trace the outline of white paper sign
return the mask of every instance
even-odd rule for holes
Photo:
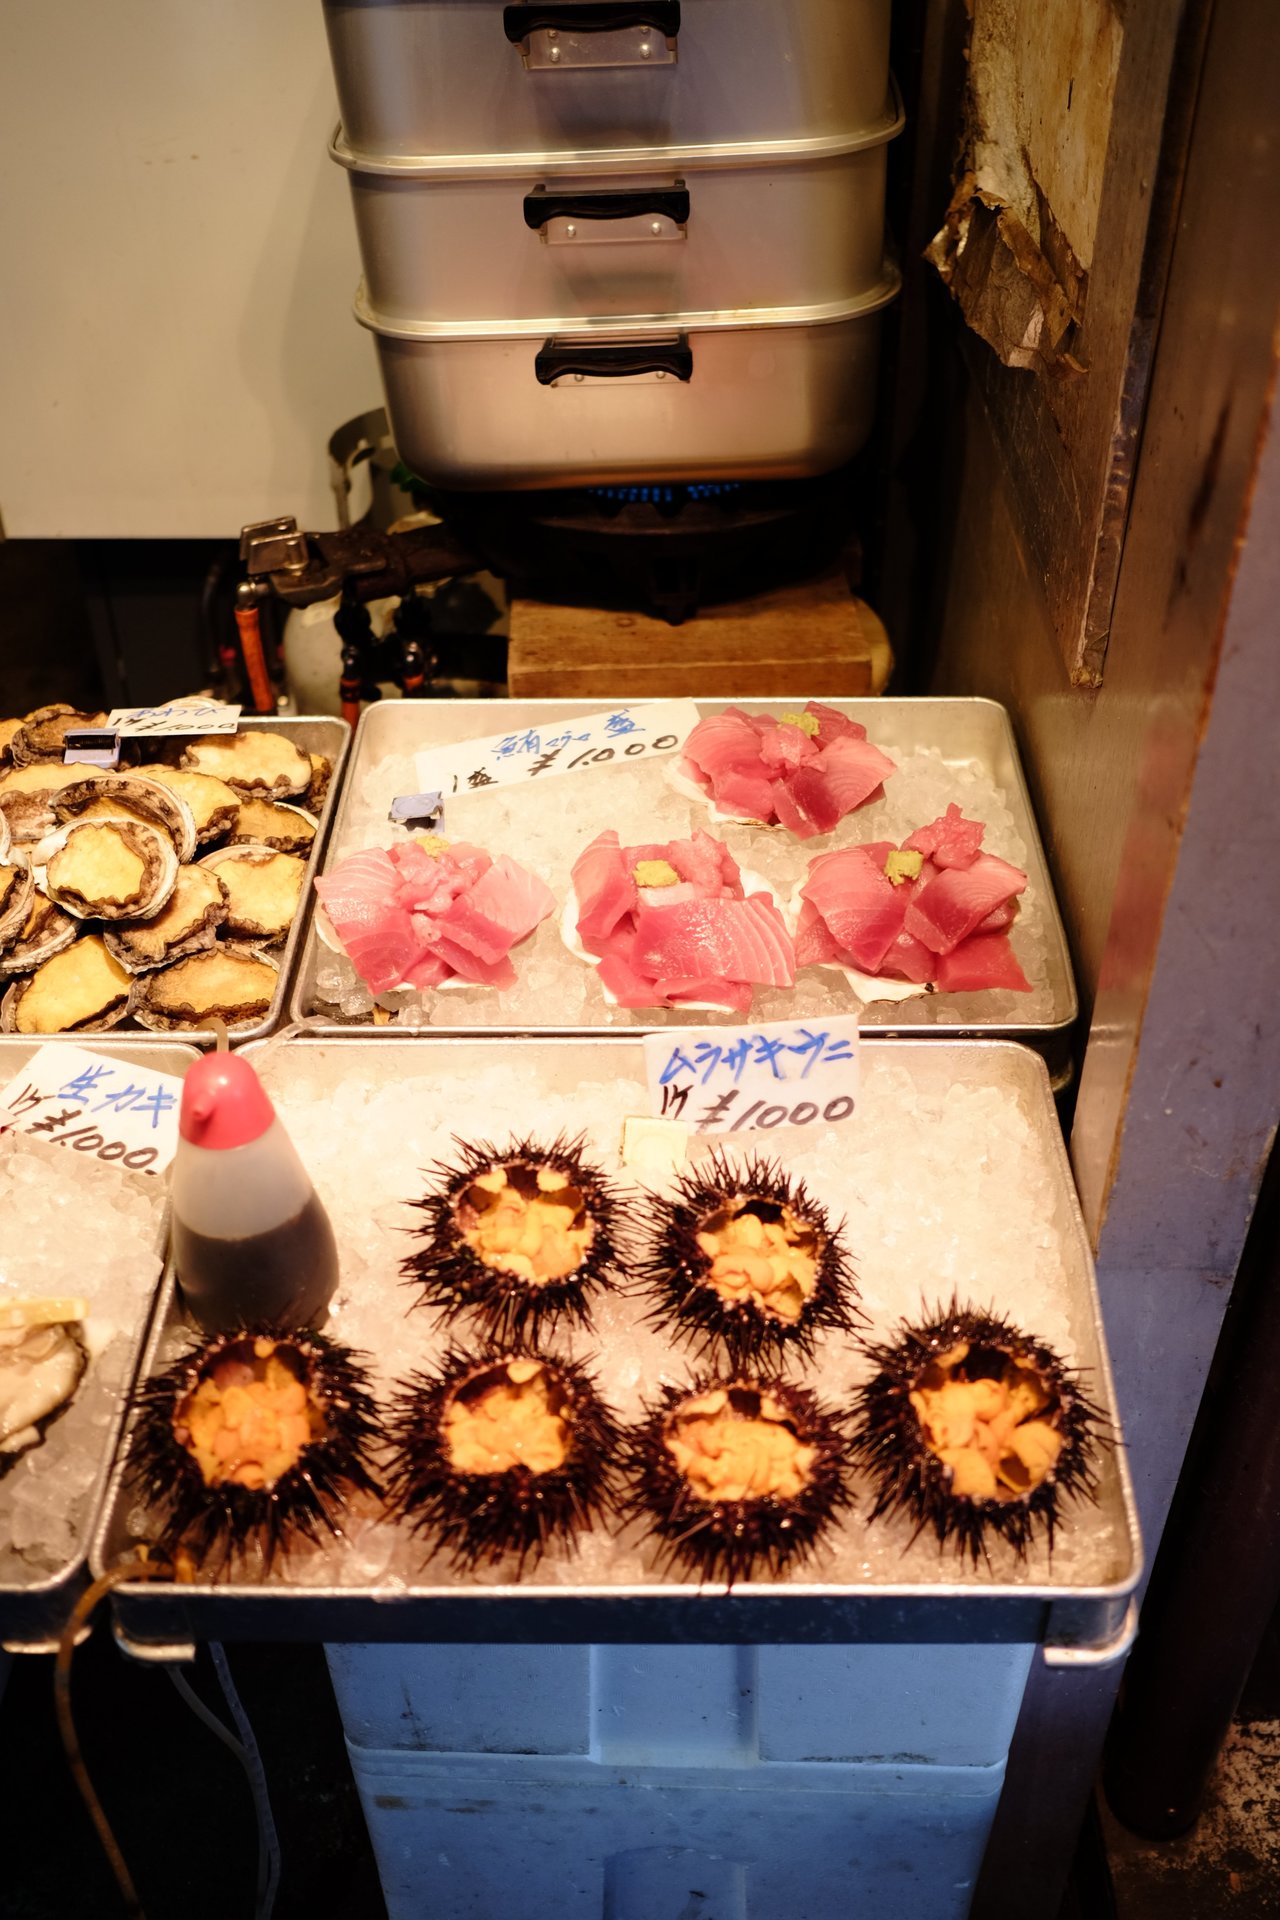
[[[60,1040],[43,1044],[0,1094],[0,1133],[13,1130],[97,1159],[116,1162],[130,1170],[158,1175],[168,1167],[176,1150],[182,1078],[92,1052]]]
[[[170,702],[165,705],[114,709],[107,717],[106,727],[122,737],[175,736],[236,733],[242,706],[218,701],[193,699]]]
[[[615,707],[596,715],[548,720],[483,739],[421,751],[414,759],[419,790],[448,796],[497,784],[511,784],[546,775],[581,772],[625,761],[646,760],[678,751],[700,718],[695,701],[674,700]]]
[[[682,1121],[697,1133],[726,1134],[843,1123],[854,1118],[859,1076],[857,1017],[847,1016],[712,1029],[666,1030],[644,1038],[645,1067],[652,1113],[665,1119]]]

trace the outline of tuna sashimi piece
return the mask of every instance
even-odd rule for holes
[[[702,784],[712,781],[726,769],[748,767],[758,764],[760,735],[751,720],[738,709],[730,707],[723,712],[701,720],[685,740],[681,765],[693,777],[702,776]]]
[[[598,971],[602,988],[622,1007],[651,1008],[659,1004],[653,982],[635,971],[620,952],[612,951],[599,958]]]
[[[981,921],[975,931],[978,935],[1006,930],[1011,926],[1019,911],[1019,904],[1016,898],[1011,899],[995,909]]]
[[[804,839],[814,837],[818,830],[798,805],[786,783],[778,783],[774,789],[774,807],[779,824],[799,838]]]
[[[817,834],[830,831],[842,818],[866,802],[896,769],[893,761],[870,742],[842,735],[824,748],[817,758],[799,769],[789,783],[791,795]]]
[[[1025,889],[1027,875],[1009,863],[989,854],[979,854],[969,868],[953,868],[940,873],[913,897],[906,909],[905,930],[937,953],[949,954],[996,908]]]
[[[428,950],[420,953],[420,957],[406,970],[402,984],[409,985],[421,990],[428,990],[436,987],[452,976],[453,971],[447,962],[437,954]]]
[[[836,941],[812,901],[803,900],[801,906],[795,939],[796,968],[835,961],[840,957]]]
[[[815,758],[820,750],[818,739],[792,723],[781,723],[760,739],[760,756],[766,766],[785,775],[800,765]]]
[[[940,962],[938,957],[920,942],[904,931],[888,947],[880,968],[882,975],[922,985],[934,980]]]
[[[959,949],[939,957],[937,964],[936,985],[940,992],[963,992],[997,988],[1015,991],[1032,991],[1013,950],[1006,932],[976,934],[966,940]]]
[[[766,894],[756,894],[748,900],[704,900],[663,910],[642,902],[637,911],[630,961],[634,969],[654,977],[673,975],[772,985],[794,984],[794,948],[778,910]]]
[[[579,857],[572,868],[572,883],[579,905],[578,931],[583,943],[593,950],[610,937],[636,903],[637,889],[616,831],[609,830],[596,838]]]
[[[550,888],[537,876],[504,854],[494,862],[467,895],[467,904],[505,930],[508,949],[524,940],[555,908],[555,897]]]
[[[749,1013],[754,989],[749,983],[736,983],[713,977],[701,978],[672,976],[656,980],[650,990],[649,1005],[664,1004],[680,1005],[699,1004],[743,1014]]]
[[[819,911],[843,956],[862,972],[878,972],[886,950],[903,929],[907,905],[905,888],[895,887],[865,848],[853,847],[817,857],[811,864],[800,895]]]
[[[905,850],[919,850],[940,869],[970,867],[978,854],[985,831],[984,823],[966,819],[958,805],[951,803],[943,816],[912,834],[903,844]]]
[[[713,791],[716,804],[723,812],[767,823],[773,819],[778,787],[765,773],[755,773],[748,769],[727,769],[715,779]]]
[[[502,988],[513,986],[517,977],[511,961],[506,955],[495,961],[486,961],[437,930],[432,941],[432,949],[435,955],[446,962],[456,976],[469,982]]]
[[[330,874],[316,877],[315,886],[336,934],[364,982],[377,994],[398,984],[420,950],[409,913],[398,903],[398,871],[384,849],[368,849],[345,858]]]
[[[823,703],[811,700],[806,703],[804,711],[818,721],[819,727],[815,737],[819,748],[825,748],[835,739],[843,737],[865,740],[867,736],[866,727],[849,719],[837,710]]]
[[[739,869],[728,848],[704,831],[698,828],[689,840],[675,840],[657,851],[679,874],[705,894],[716,896],[728,889],[741,898],[742,891]],[[667,890],[654,890],[655,894]]]

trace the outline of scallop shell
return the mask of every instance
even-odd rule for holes
[[[318,830],[319,820],[307,809],[253,794],[243,798],[237,820],[227,838],[227,846],[258,845],[308,858]],[[305,835],[292,826],[292,821],[302,822],[311,830]],[[248,810],[253,826],[245,831],[240,830]]]
[[[0,856],[0,948],[18,937],[29,913],[35,890],[35,884],[29,861],[20,850],[14,849]],[[6,880],[6,873],[14,876],[13,880]]]
[[[92,774],[61,789],[52,804],[59,821],[67,822],[77,817],[96,802],[117,803],[124,811],[123,818],[141,816],[146,823],[157,826],[171,837],[179,862],[187,862],[193,858],[198,843],[195,821],[190,806],[174,792],[160,783],[136,774],[103,772]]]
[[[305,876],[305,862],[295,856],[255,842],[246,842],[224,847],[202,857],[198,864],[218,871],[227,888],[229,899],[227,927],[231,934],[274,945],[285,939],[302,902],[302,882]],[[229,870],[242,863],[254,866],[264,866],[273,862],[284,862],[297,870],[298,890],[285,915],[283,908],[269,920],[265,918],[255,920],[236,899],[234,877]],[[283,886],[288,869],[281,869],[279,876]]]
[[[49,965],[54,965],[65,955],[57,953],[32,973],[14,981],[0,1000],[0,1032],[19,1033],[18,1016],[22,1001]],[[119,1005],[94,1018],[47,1029],[45,1031],[88,1033],[105,1031],[117,1025],[127,1017],[131,1009],[132,992],[124,994]],[[103,947],[103,957],[108,958],[99,936],[87,935],[66,952],[71,953],[78,945]]]
[[[26,766],[10,766],[0,773],[0,811],[6,818],[13,840],[24,843],[37,842],[59,825],[53,806],[53,793],[84,777],[80,766],[65,766],[57,762],[44,762]]]
[[[208,950],[216,944],[219,928],[227,919],[227,891],[216,874],[204,874],[198,864],[180,869],[172,896],[155,916],[123,922],[104,930],[104,941],[113,958],[131,974],[143,974],[171,965],[179,959]],[[217,898],[207,899],[194,916],[185,897],[191,886],[199,882],[212,882]],[[167,935],[162,924],[160,931],[165,943],[159,953],[148,951],[146,935],[168,919],[175,924]]]
[[[150,971],[137,980],[131,1009],[139,1023],[151,1031],[167,1033],[197,1031],[220,1009],[211,1006],[208,1013],[187,1017],[161,1012],[151,1006],[150,1001],[161,981],[177,967],[199,968],[207,961],[211,967],[221,955],[259,961],[279,974],[279,964],[272,955],[249,943],[219,941],[207,953],[189,956],[163,968]],[[227,1029],[233,1033],[255,1025],[266,1017],[265,1012],[256,1010],[237,1020],[226,1020]]]
[[[36,883],[29,906],[27,923],[16,938],[0,951],[0,976],[28,974],[70,946],[82,935],[81,925],[48,898]],[[41,917],[37,927],[28,932],[32,917],[39,912]]]
[[[146,918],[160,910],[173,892],[179,868],[179,862],[172,842],[167,834],[140,821],[123,819],[117,822],[83,823],[72,821],[40,844],[45,873],[44,888],[50,899],[78,920],[135,920]],[[103,897],[73,896],[69,889],[62,889],[48,878],[49,864],[77,831],[88,831],[91,824],[114,825],[129,844],[142,840],[152,881],[141,899],[123,906]]]
[[[265,729],[245,729],[235,734],[203,736],[187,743],[179,763],[185,768],[211,774],[240,791],[280,798],[306,794],[314,774],[309,756],[288,738]]]
[[[173,793],[190,807],[195,823],[198,843],[203,846],[218,840],[235,824],[241,797],[223,781],[211,775],[148,760],[134,770],[137,777],[152,780]]]

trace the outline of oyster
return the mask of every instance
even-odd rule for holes
[[[306,793],[312,780],[312,768],[309,756],[288,739],[269,730],[247,729],[232,735],[203,736],[188,743],[182,755],[181,766],[192,770],[211,774],[242,792],[287,797]]]
[[[203,845],[219,838],[235,824],[241,797],[223,781],[209,774],[199,773],[158,763],[146,763],[134,770],[138,776],[162,785],[187,804],[193,816],[198,844]]]
[[[227,892],[217,875],[199,865],[180,868],[174,890],[161,910],[147,919],[121,923],[106,930],[103,935],[108,951],[131,973],[141,973],[170,964],[179,958],[211,948],[217,940],[217,929],[227,918]]]
[[[7,858],[0,858],[0,949],[19,937],[25,924],[35,891],[34,881],[29,862],[18,849],[8,851]]]
[[[10,744],[14,735],[21,727],[23,723],[20,718],[0,719],[0,769],[12,764]]]
[[[194,857],[197,841],[195,820],[189,805],[166,786],[133,773],[94,773],[68,785],[58,793],[52,805],[60,822],[72,819],[133,818],[168,833],[180,862]]]
[[[60,703],[39,708],[28,714],[9,740],[9,750],[15,765],[22,766],[45,762],[60,763],[65,749],[65,738],[68,732],[84,728],[97,728],[105,725],[106,712],[84,712]]]
[[[228,899],[227,931],[275,945],[286,938],[299,904],[305,872],[305,862],[294,855],[250,842],[220,849],[203,857],[199,865],[215,870],[226,888]]]
[[[81,924],[51,902],[39,886],[34,885],[25,922],[8,946],[0,947],[0,976],[30,973],[56,954],[62,952],[81,936]]]
[[[0,1304],[0,1476],[9,1468],[20,1453],[41,1442],[49,1422],[64,1410],[83,1374],[87,1360],[81,1325],[88,1313],[88,1302],[82,1299],[6,1300]]]
[[[149,1029],[162,1032],[190,1030],[217,1016],[232,1030],[251,1025],[267,1016],[280,978],[276,963],[250,946],[233,943],[218,943],[212,950],[182,959],[170,966],[148,973],[138,984],[132,1009],[138,1021]]]
[[[229,836],[229,845],[255,844],[305,857],[309,854],[319,823],[314,815],[302,808],[259,797],[250,797],[241,801],[236,822]]]
[[[45,889],[51,899],[75,917],[114,920],[142,918],[157,912],[173,892],[180,866],[168,835],[142,822],[117,818],[70,824],[45,843]]]
[[[13,839],[20,842],[36,842],[58,825],[53,808],[53,795],[62,788],[84,778],[81,765],[66,766],[56,761],[8,767],[0,775],[0,812],[4,813]]]
[[[105,1030],[119,1023],[129,1013],[132,978],[108,952],[100,935],[87,935],[45,962],[29,977],[15,981],[0,1003],[0,1030],[31,1035]]]

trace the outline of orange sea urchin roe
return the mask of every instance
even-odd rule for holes
[[[228,1355],[182,1404],[178,1417],[179,1436],[195,1459],[208,1486],[230,1483],[253,1489],[273,1486],[295,1464],[308,1443],[324,1434],[323,1416],[310,1398],[306,1384],[276,1355],[273,1341],[259,1337],[253,1344],[253,1360]]]
[[[795,1325],[817,1288],[816,1232],[784,1206],[778,1219],[762,1218],[749,1201],[715,1216],[696,1235],[698,1246],[707,1259],[709,1284],[731,1305],[748,1304],[779,1320]]]
[[[553,1472],[565,1465],[570,1443],[569,1429],[561,1413],[553,1406],[548,1379],[541,1363],[531,1359],[512,1360],[476,1392],[458,1394],[449,1405],[442,1424],[451,1467],[462,1474],[499,1474],[523,1465],[535,1474]]]
[[[1055,1467],[1063,1444],[1062,1437],[1050,1420],[1035,1417],[1050,1407],[1052,1397],[1037,1370],[1009,1360],[999,1378],[966,1379],[963,1370],[971,1348],[962,1341],[929,1365],[910,1397],[928,1446],[951,1471],[951,1489],[956,1495],[999,1500],[1017,1499],[1034,1490]]]
[[[817,1448],[802,1443],[788,1423],[784,1409],[768,1395],[760,1395],[756,1415],[737,1412],[726,1389],[718,1388],[682,1404],[671,1421],[663,1440],[694,1495],[707,1503],[773,1497],[794,1500],[808,1483]]]
[[[473,1180],[459,1202],[457,1217],[460,1234],[484,1264],[540,1285],[569,1276],[581,1265],[594,1236],[594,1227],[585,1210],[582,1194],[564,1173],[549,1167],[534,1167],[494,1167]]]

